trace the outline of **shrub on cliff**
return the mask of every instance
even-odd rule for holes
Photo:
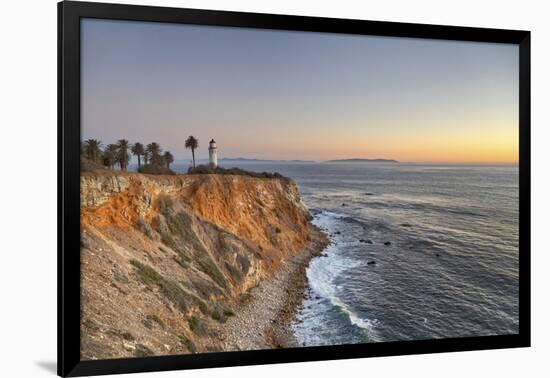
[[[285,178],[284,176],[276,172],[272,173],[268,172],[261,172],[261,173],[249,171],[239,168],[235,167],[231,168],[226,168],[218,167],[214,168],[206,165],[200,165],[195,168],[190,167],[187,174],[211,174],[230,175],[234,175],[247,176],[257,178]]]
[[[175,175],[175,172],[165,166],[163,166],[155,164],[148,164],[141,166],[138,170],[139,173],[157,175]]]
[[[81,172],[89,172],[99,170],[107,170],[107,167],[101,164],[97,163],[82,156],[81,155],[80,162],[80,168]]]
[[[202,336],[206,335],[208,332],[208,330],[206,326],[202,320],[195,316],[191,316],[188,320],[188,324],[191,331],[197,335]]]
[[[196,353],[197,349],[195,345],[189,338],[184,335],[179,335],[179,338],[182,345],[186,347],[188,351],[192,353]]]
[[[134,266],[137,276],[142,283],[150,287],[153,286],[157,286],[167,299],[173,302],[182,312],[186,312],[188,309],[187,303],[189,299],[189,295],[180,287],[180,284],[174,281],[166,279],[150,266],[143,264],[133,258],[130,263]]]
[[[140,216],[137,223],[138,227],[139,230],[146,235],[149,239],[154,240],[154,232],[151,226],[144,218]]]

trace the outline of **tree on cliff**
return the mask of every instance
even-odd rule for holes
[[[105,149],[103,153],[103,164],[108,167],[112,170],[114,169],[114,164],[115,166],[118,150],[118,146],[115,144],[109,144]]]
[[[118,150],[116,158],[116,161],[119,163],[121,171],[126,171],[130,157],[129,153],[130,145],[128,141],[124,139],[120,139],[117,143]]]
[[[167,168],[169,169],[170,168],[170,164],[174,162],[174,158],[172,154],[168,151],[166,151],[163,156],[163,158]]]
[[[146,151],[148,155],[150,164],[159,166],[163,166],[164,164],[164,160],[161,154],[163,152],[162,151],[159,144],[155,142],[154,142],[147,145]]]
[[[84,150],[86,158],[96,163],[100,163],[100,159],[102,154],[101,148],[102,142],[96,139],[89,139],[84,142]]]
[[[189,149],[191,149],[192,152],[193,168],[195,168],[195,157],[194,150],[198,148],[198,141],[195,137],[191,136],[189,136],[185,142],[185,147]]]
[[[146,159],[145,149],[142,143],[137,142],[132,146],[131,151],[133,154],[137,156],[138,160],[138,171],[140,167],[141,169],[141,156],[144,156]],[[147,158],[145,161],[145,164],[147,164]]]
[[[145,151],[143,155],[144,159],[144,164],[147,165],[149,161],[149,153],[147,149],[147,148],[146,146]]]

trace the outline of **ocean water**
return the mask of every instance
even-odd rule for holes
[[[323,256],[313,258],[307,270],[309,292],[300,309],[293,330],[300,344],[305,346],[509,334],[518,333],[518,168],[510,166],[458,166],[375,163],[272,163],[240,162],[232,165],[255,171],[277,171],[296,180],[303,200],[314,216],[314,223],[330,236],[331,242]]]

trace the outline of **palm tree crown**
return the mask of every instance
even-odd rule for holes
[[[127,140],[123,139],[121,139],[117,142],[118,152],[116,158],[116,159],[120,166],[121,171],[126,171],[130,157],[129,153],[128,152],[130,148],[130,144]]]
[[[192,153],[193,164],[193,168],[195,168],[195,159],[194,150],[198,148],[198,141],[195,137],[191,136],[189,136],[185,142],[185,146],[186,148],[191,149]]]
[[[110,168],[112,171],[117,160],[116,159],[118,152],[118,146],[115,144],[109,144],[105,149],[103,153],[103,164]]]
[[[90,160],[94,162],[98,162],[100,161],[101,153],[101,148],[102,142],[96,139],[89,139],[84,142],[84,144],[85,156]]]
[[[150,161],[151,164],[159,166],[165,165],[163,159],[161,155],[162,151],[159,144],[155,142],[148,144],[146,148],[146,152],[148,153]]]
[[[166,167],[169,168],[170,168],[170,164],[174,162],[174,158],[172,154],[168,151],[167,151],[163,154],[163,158],[166,164]]]
[[[141,156],[144,156],[145,154],[145,149],[142,143],[137,142],[132,146],[131,151],[133,154],[137,156],[138,160],[138,171],[140,167],[141,169]]]

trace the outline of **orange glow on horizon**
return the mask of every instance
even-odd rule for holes
[[[263,159],[276,159],[325,160],[354,158],[393,159],[403,162],[505,164],[517,164],[519,157],[519,134],[516,124],[479,126],[473,123],[469,128],[457,126],[438,129],[432,126],[421,129],[411,125],[398,131],[389,127],[387,132],[365,128],[356,133],[339,134],[335,129],[324,132],[322,128],[313,137],[297,128],[290,139],[285,133],[272,133],[268,135],[261,132],[250,134],[247,145],[253,140],[252,147],[243,146],[241,142],[228,140],[222,144],[226,151],[223,155],[234,157],[240,156]],[[228,152],[234,150],[241,151],[237,153]]]

